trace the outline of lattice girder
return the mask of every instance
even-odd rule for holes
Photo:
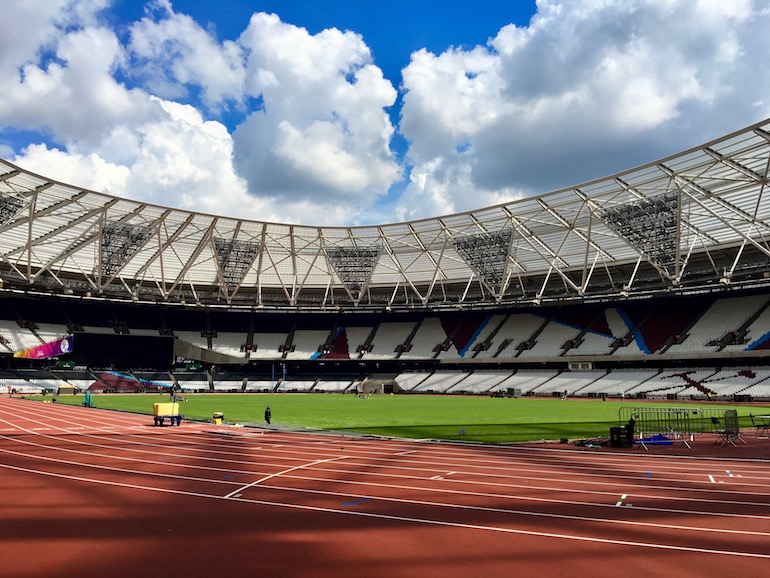
[[[59,284],[63,287],[97,287],[102,293],[126,296],[126,286],[140,288],[139,294],[178,300],[192,291],[206,300],[224,296],[235,304],[267,303],[278,306],[339,301],[353,304],[502,302],[531,297],[534,286],[543,297],[565,298],[623,287],[681,285],[705,282],[705,273],[743,275],[770,259],[770,206],[764,193],[770,161],[770,119],[722,138],[656,162],[573,187],[478,210],[417,221],[360,227],[324,227],[270,223],[194,213],[111,196],[63,184],[0,160],[0,280],[25,286]],[[365,248],[365,252],[345,254],[345,247]]]

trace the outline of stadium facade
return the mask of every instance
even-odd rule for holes
[[[764,312],[770,299],[770,203],[765,195],[770,163],[770,119],[701,146],[634,169],[558,191],[474,211],[409,222],[357,227],[322,227],[234,219],[143,203],[67,185],[0,160],[0,293],[6,304],[1,344],[10,353],[16,349],[15,326],[44,342],[58,331],[39,331],[40,324],[57,326],[70,335],[89,327],[117,334],[171,335],[188,344],[184,357],[220,364],[296,360],[316,369],[321,361],[358,361],[357,373],[371,373],[384,364],[393,372],[409,366],[431,372],[448,363],[478,364],[475,369],[508,364],[563,363],[572,360],[648,363],[656,353],[664,365],[758,363],[764,361]],[[681,347],[697,325],[729,301],[743,296],[754,304],[696,346]],[[543,323],[507,339],[503,327],[517,316],[542,319],[580,330],[557,335],[558,347],[526,355],[547,337]],[[379,326],[410,324],[401,336],[377,339]],[[644,323],[648,323],[647,341],[662,340],[654,349],[646,342],[629,351]],[[308,356],[297,356],[296,334],[313,345]],[[653,337],[651,317],[674,325]],[[600,348],[582,346],[595,333],[607,337]],[[685,302],[693,317],[673,323]],[[217,350],[218,334],[238,334]],[[341,354],[335,343],[347,328],[345,347]]]

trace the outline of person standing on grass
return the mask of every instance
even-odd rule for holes
[[[267,406],[264,413],[264,418],[267,424],[270,425],[271,421],[271,410],[269,406]]]

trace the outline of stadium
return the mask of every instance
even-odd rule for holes
[[[770,334],[770,205],[764,195],[770,159],[770,121],[764,121],[704,145],[628,171],[558,191],[479,210],[418,221],[359,227],[325,227],[240,220],[141,203],[79,188],[0,162],[0,342],[4,383],[22,394],[63,388],[133,390],[157,383],[190,391],[279,392],[376,392],[484,394],[513,391],[529,396],[559,396],[770,400],[770,373],[765,366]],[[129,378],[109,379],[110,370]],[[69,337],[64,352],[55,345]]]
[[[711,573],[757,575],[768,561],[769,416],[737,415],[731,404],[761,412],[770,398],[770,204],[764,194],[770,167],[770,119],[709,143],[631,170],[533,198],[432,219],[361,227],[322,227],[241,220],[147,204],[78,188],[0,161],[0,382],[9,395],[0,396],[0,468],[3,472],[3,572],[9,576],[143,576],[147,575],[396,576],[615,576],[620,570],[651,575],[703,576]],[[173,408],[170,428],[155,414],[107,411],[101,399],[141,400],[148,407],[172,406],[188,392],[194,400],[222,398],[264,406],[263,399],[347,401],[350,407],[427,406],[436,400],[497,403],[510,422],[527,402],[554,402],[574,412],[616,403],[621,407],[608,444],[567,444],[567,439],[527,443],[480,443],[461,429],[442,439],[374,434],[285,428],[264,424],[185,419]]]

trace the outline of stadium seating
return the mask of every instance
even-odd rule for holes
[[[564,354],[564,344],[573,339],[577,338],[579,330],[573,327],[556,322],[550,322],[544,326],[537,336],[530,338],[532,342],[532,346],[521,350],[520,357],[524,358],[529,357],[556,357]]]
[[[321,346],[327,341],[329,334],[329,330],[298,330],[294,333],[291,345],[285,356],[286,359],[302,359],[306,360],[318,358],[322,352]]]
[[[273,391],[275,383],[269,380],[249,380],[246,385],[245,389],[242,391],[254,393],[267,393]],[[225,382],[215,381],[214,384],[215,389],[220,390],[225,390]],[[229,388],[234,388],[231,383]]]
[[[282,358],[282,354],[281,349],[287,341],[288,337],[288,333],[255,333],[253,337],[252,347],[249,356],[250,359],[278,359]]]
[[[528,390],[536,395],[545,395],[562,394],[567,393],[568,396],[573,396],[579,394],[583,388],[587,387],[601,377],[605,375],[606,371],[566,371],[558,374],[544,383]]]
[[[415,392],[442,393],[446,393],[465,379],[469,374],[468,372],[456,371],[436,371],[408,391]]]
[[[732,356],[770,348],[770,295],[762,292],[748,295],[715,297],[697,295],[681,300],[625,301],[609,304],[540,307],[490,314],[479,312],[451,312],[367,313],[356,317],[310,313],[305,316],[280,315],[243,317],[193,309],[190,318],[183,309],[133,308],[128,304],[68,302],[57,308],[49,301],[36,308],[32,298],[10,296],[0,306],[0,352],[5,352],[7,374],[3,382],[26,392],[56,389],[62,384],[76,384],[79,389],[87,388],[105,368],[95,367],[69,372],[51,372],[52,362],[11,362],[12,353],[55,340],[67,334],[90,334],[112,336],[123,332],[133,337],[172,335],[178,340],[241,360],[242,368],[221,366],[216,375],[175,370],[174,377],[185,391],[263,392],[267,391],[346,392],[372,374],[393,375],[400,391],[414,393],[481,394],[518,389],[528,395],[560,395],[595,397],[726,398],[749,396],[754,399],[770,399],[770,370],[763,369],[761,358],[744,357],[737,367]],[[169,375],[135,372],[136,379],[170,385]],[[656,359],[654,369],[640,367],[648,359]],[[579,371],[574,359],[584,364]]]
[[[0,343],[3,343],[9,351],[13,352],[33,347],[41,344],[40,339],[29,329],[21,327],[14,321],[6,320],[0,320]]]
[[[379,325],[372,341],[370,350],[366,352],[365,359],[393,359],[401,355],[403,348],[417,323],[409,322],[384,322]]]
[[[504,390],[511,389],[517,389],[521,391],[526,395],[534,394],[537,388],[556,377],[558,371],[540,370],[519,370],[501,382],[497,387]]]
[[[430,359],[436,357],[438,350],[437,348],[446,340],[446,335],[442,328],[440,321],[437,317],[426,317],[421,322],[410,342],[411,347],[400,354],[400,359]]]
[[[743,323],[766,303],[768,298],[763,295],[719,299],[699,318],[687,332],[687,337],[680,343],[671,345],[666,353],[677,354],[687,352],[697,352],[716,351],[720,349],[722,344],[721,339],[729,332],[739,329]]]
[[[493,336],[486,340],[487,346],[484,350],[479,351],[475,357],[480,359],[493,358],[515,358],[518,352],[517,348],[522,344],[530,342],[534,345],[533,335],[545,322],[544,318],[531,314],[516,314],[509,315]]]
[[[580,390],[580,395],[597,397],[604,396],[621,398],[628,397],[633,397],[643,384],[657,375],[658,370],[614,370],[601,376]]]
[[[212,350],[229,356],[246,359],[246,350],[245,346],[247,339],[247,335],[242,333],[218,332],[217,336],[212,339]]]
[[[367,342],[372,334],[374,327],[349,326],[345,328],[345,336],[348,348],[348,353],[347,357],[351,359],[358,359],[364,356],[371,357],[369,354],[361,350],[366,348]]]
[[[315,385],[312,390],[314,392],[342,393],[351,388],[354,381],[352,380],[330,380],[320,379]]]
[[[501,382],[511,375],[511,371],[475,371],[456,384],[451,393],[466,393],[475,394],[488,393],[494,390],[498,390]]]

